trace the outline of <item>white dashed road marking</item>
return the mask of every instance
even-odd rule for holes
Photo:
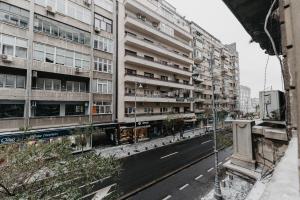
[[[211,169],[207,170],[207,172],[211,172],[214,168],[209,168]]]
[[[219,162],[218,165],[221,165],[222,163],[223,162]]]
[[[178,189],[181,190],[182,190],[189,186],[189,184],[187,184],[183,185],[183,186]]]
[[[161,200],[167,200],[171,198],[173,196],[169,195],[164,198]]]
[[[176,152],[169,154],[160,158],[161,159],[163,159],[169,157],[178,153],[179,152]]]
[[[199,176],[194,179],[197,180],[203,177],[203,175],[199,175]]]
[[[228,157],[225,159],[226,161],[230,159],[230,157]]]
[[[213,140],[210,140],[206,141],[201,143],[201,144],[205,144],[211,142]]]

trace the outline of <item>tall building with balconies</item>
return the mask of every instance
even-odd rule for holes
[[[66,127],[92,124],[99,127],[110,126],[115,119],[114,112],[114,100],[115,58],[114,49],[116,28],[113,20],[115,16],[113,1],[109,0],[6,0],[0,2],[0,48],[1,52],[0,67],[0,132],[16,131],[20,129],[33,130],[60,127]]]
[[[142,1],[134,0],[119,0],[118,3],[118,100],[118,121],[132,127],[136,121],[139,124],[147,124],[148,128],[148,134],[161,134],[164,119],[175,118],[189,119],[194,117],[192,108],[193,100],[192,69],[193,60],[192,55],[193,50],[191,43],[193,38],[190,32],[189,23],[181,16],[177,13],[175,8],[164,0],[146,0]]]
[[[199,122],[203,122],[211,113],[212,99],[212,86],[214,90],[215,104],[218,111],[226,111],[227,113],[235,111],[238,106],[239,77],[238,54],[235,48],[235,44],[225,45],[218,39],[206,31],[197,24],[193,22],[190,22],[191,32],[193,35],[193,56],[194,62],[193,71],[194,93],[194,97],[195,101],[194,106],[194,110],[197,116]],[[211,57],[213,58],[212,67],[213,70],[211,72],[210,63]],[[212,78],[212,73],[213,71],[213,79]]]

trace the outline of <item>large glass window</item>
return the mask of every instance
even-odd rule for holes
[[[71,26],[56,21],[36,14],[34,20],[34,30],[39,32],[43,32],[51,36],[58,37],[65,40],[66,39],[70,41],[90,46],[90,33],[87,32]]]
[[[113,53],[113,41],[111,39],[105,38],[101,36],[95,36],[94,43],[94,48],[99,50],[104,51],[109,53]]]
[[[60,105],[58,104],[37,104],[36,107],[35,112],[35,116],[59,116],[60,114]]]
[[[48,45],[38,44],[40,43],[34,43],[33,52],[33,59],[45,62],[63,65],[74,67],[86,68],[87,70],[90,66],[90,56],[76,52],[56,47]]]
[[[16,88],[25,88],[25,76],[16,76]]]
[[[68,115],[84,115],[85,113],[85,108],[84,104],[66,104],[65,110],[65,114]]]
[[[106,80],[97,79],[93,81],[96,81],[96,90],[95,92],[102,94],[112,94],[112,81],[108,80],[107,80]]]
[[[95,14],[95,23],[94,21],[95,25],[94,23],[95,28],[97,28],[104,31],[111,33],[112,33],[112,20],[109,19],[97,14]]]
[[[25,76],[16,75],[6,74],[0,74],[0,89],[1,87],[12,88],[25,88],[25,80],[26,80]]]
[[[12,36],[3,34],[0,35],[1,38],[0,43],[1,45],[0,49],[2,49],[2,51],[1,53],[5,55],[10,55],[16,57],[25,58],[26,60],[27,56],[27,50],[28,42],[27,40]]]
[[[23,28],[28,28],[29,20],[29,11],[25,10],[9,4],[2,2],[0,2],[0,20],[7,23]]]
[[[0,118],[5,118],[20,117],[24,117],[24,104],[0,104]]]

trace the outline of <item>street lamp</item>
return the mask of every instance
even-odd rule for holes
[[[134,128],[135,126],[134,131],[134,143],[137,143],[137,138],[136,129],[137,117],[136,119],[137,105],[137,99],[136,101],[137,93],[137,84],[139,83],[135,82],[135,108],[134,112],[135,118],[135,123]],[[143,88],[142,84],[139,84],[138,88]]]
[[[209,63],[211,73],[212,81],[212,88],[211,86],[212,94],[212,101],[213,119],[213,128],[214,142],[214,146],[215,164],[215,175],[214,192],[214,196],[216,200],[220,200],[224,199],[222,197],[220,185],[219,180],[218,160],[218,154],[217,143],[216,124],[216,110],[215,106],[214,87],[214,74],[213,70],[214,60],[214,47],[212,46],[210,54],[210,58]]]

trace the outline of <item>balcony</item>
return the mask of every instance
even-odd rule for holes
[[[203,109],[196,108],[194,111],[196,113],[204,113],[206,111]]]
[[[25,100],[25,95],[26,89],[10,88],[1,88],[0,91],[0,99],[3,100]]]
[[[193,49],[188,42],[181,39],[180,38],[169,35],[161,31],[160,30],[159,26],[153,26],[153,23],[150,22],[145,20],[138,19],[135,15],[128,13],[125,20],[125,26],[136,30],[137,29],[142,32],[148,35],[153,35],[157,36],[155,38],[160,41],[168,44],[184,51],[188,51],[192,53]]]
[[[168,49],[162,46],[161,44],[152,42],[153,41],[146,40],[135,35],[127,33],[125,37],[125,43],[128,45],[132,45],[132,46],[140,48],[147,51],[153,52],[160,55],[167,57],[172,60],[173,59],[177,61],[188,65],[192,65],[193,64],[193,60],[187,55],[176,52],[170,49]]]
[[[169,113],[137,113],[137,121],[149,121],[164,120],[168,118],[193,118],[195,117],[195,113],[189,112],[176,113],[172,112],[167,112]],[[131,114],[125,114],[125,122],[134,122],[135,120],[135,114],[133,113]]]
[[[194,89],[193,85],[189,84],[186,84],[175,81],[167,80],[162,80],[158,78],[154,78],[143,76],[144,75],[130,74],[126,73],[125,76],[125,81],[132,82],[142,83],[150,85],[162,86],[174,88],[179,88],[188,90],[192,90]]]
[[[194,92],[203,93],[204,89],[205,88],[200,87],[196,85],[195,84]]]
[[[97,124],[100,123],[107,123],[112,122],[112,114],[102,114],[100,115],[93,115],[92,117],[93,123]]]
[[[34,117],[30,118],[30,127],[35,128],[46,128],[53,127],[70,126],[77,125],[88,124],[89,122],[89,117],[88,115],[84,115],[82,116],[62,116],[44,117]]]
[[[200,97],[195,97],[194,100],[196,102],[204,102],[206,100],[204,98]]]
[[[204,82],[204,80],[203,76],[200,75],[196,76],[198,75],[193,75],[193,80],[198,83],[200,82]]]
[[[89,77],[89,69],[77,69],[74,67],[67,66],[50,63],[42,62],[34,60],[33,59],[32,68],[34,70],[41,71],[45,72],[61,74],[76,76]]]
[[[167,72],[171,72],[180,75],[182,75],[190,77],[192,74],[192,72],[181,69],[173,65],[169,64],[164,64],[161,62],[156,61],[147,59],[143,57],[127,53],[125,57],[125,62],[128,63],[136,65],[139,65],[151,68],[158,70],[162,70]]]
[[[162,16],[161,15],[159,11],[158,13],[159,8],[150,2],[148,1],[143,1],[143,3],[140,3],[140,1],[134,0],[126,0],[124,3],[125,6],[131,10],[141,11],[146,15],[150,16],[158,21],[166,23],[166,22],[164,21],[168,21],[167,24],[177,32],[183,37],[187,40],[192,40],[193,38],[189,30],[185,30],[184,28],[180,27],[176,24],[175,23],[168,20]]]
[[[89,93],[83,92],[71,92],[61,91],[43,90],[37,90],[33,89],[32,92],[32,100],[39,101],[80,101],[89,101]]]

